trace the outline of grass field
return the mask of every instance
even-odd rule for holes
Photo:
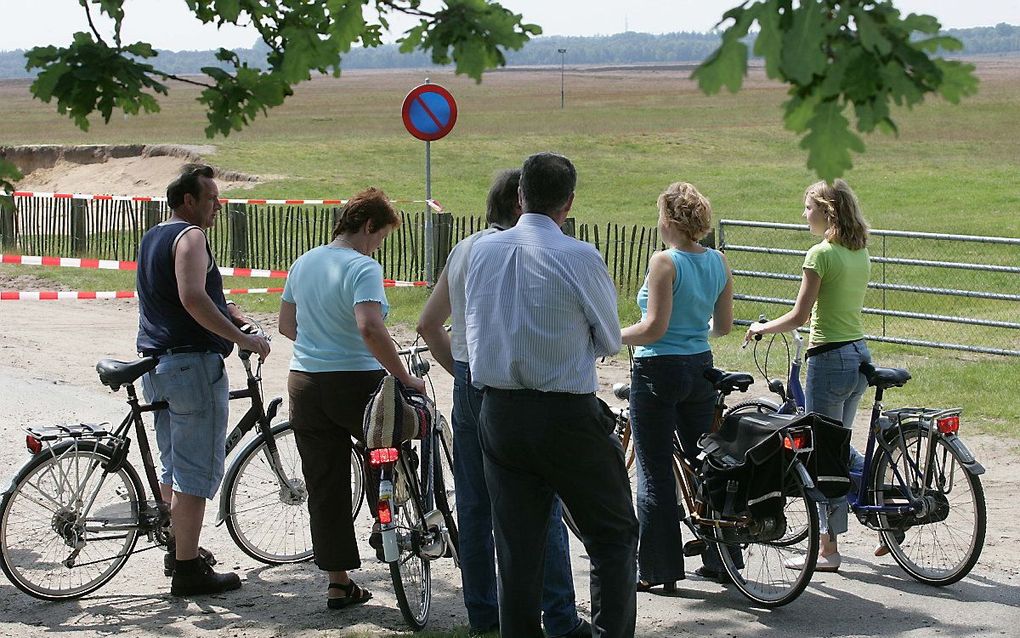
[[[488,74],[480,85],[444,72],[349,72],[339,79],[323,78],[300,85],[289,102],[244,131],[214,141],[219,150],[207,160],[221,167],[269,178],[244,196],[319,198],[345,196],[368,185],[378,185],[397,198],[423,198],[424,148],[403,129],[398,110],[405,93],[427,76],[450,89],[459,101],[459,122],[449,137],[432,144],[433,195],[453,214],[480,214],[491,174],[541,149],[568,154],[578,166],[579,178],[574,214],[579,221],[653,225],[657,193],[674,180],[692,181],[712,200],[715,217],[800,223],[803,188],[814,180],[795,136],[780,126],[784,88],[765,79],[754,69],[742,93],[705,97],[687,78],[691,69],[650,67],[645,70],[567,69],[565,110],[559,108],[559,69],[502,71]],[[867,217],[875,228],[1020,236],[1020,117],[1020,59],[978,61],[980,93],[956,106],[935,99],[912,110],[895,111],[900,136],[867,136],[868,149],[847,177],[861,198]],[[80,132],[50,106],[30,100],[27,81],[0,82],[0,139],[5,144],[148,143],[204,144],[204,119],[191,87],[175,85],[160,114],[95,122],[90,133]],[[1020,365],[1010,360],[875,344],[872,351],[883,365],[907,365],[918,380],[890,396],[890,404],[960,404],[988,430],[1020,437],[1020,402],[1002,400],[1001,388],[1020,385]],[[2,267],[0,277],[29,275],[54,281],[66,289],[106,290],[133,287],[130,274],[49,269]],[[413,325],[426,293],[421,290],[392,290],[392,321]],[[731,369],[751,369],[750,357],[734,334],[715,346],[718,364]],[[275,312],[277,296],[238,299],[248,307]],[[620,299],[621,321],[628,324],[638,318],[632,298]],[[1019,264],[1020,256],[1007,250],[995,256],[995,263]],[[265,279],[227,282],[230,287],[265,287]],[[1018,316],[1001,305],[988,312]]]
[[[797,222],[805,186],[813,180],[795,136],[780,126],[784,87],[764,81],[756,69],[741,93],[704,97],[687,78],[690,70],[649,67],[647,71],[591,69],[567,70],[565,110],[559,108],[558,69],[494,72],[478,85],[445,72],[430,72],[432,81],[447,86],[459,100],[459,121],[451,135],[433,144],[433,195],[454,213],[481,213],[489,178],[498,169],[516,165],[532,151],[551,149],[572,156],[580,172],[575,212],[578,220],[652,224],[655,198],[668,183],[680,179],[695,183],[713,202],[716,216]],[[1020,192],[1015,188],[1020,158],[1020,119],[1014,115],[1020,99],[1020,60],[980,62],[981,92],[956,106],[935,99],[912,110],[898,109],[899,137],[877,135],[866,138],[868,149],[847,177],[858,192],[874,227],[999,234],[1019,227],[1012,214],[1020,207]],[[404,93],[424,79],[426,73],[360,71],[300,84],[290,101],[244,131],[214,141],[220,150],[208,160],[226,168],[275,178],[249,192],[259,196],[316,197],[346,195],[372,183],[401,198],[423,197],[424,148],[403,129],[398,112]],[[80,132],[51,106],[30,100],[26,81],[0,82],[0,139],[6,144],[75,143],[205,143],[204,118],[191,87],[175,85],[160,114],[95,122],[90,133]]]

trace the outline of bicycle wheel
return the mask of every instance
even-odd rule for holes
[[[225,520],[229,534],[240,549],[253,558],[268,564],[280,564],[300,562],[310,559],[313,554],[310,532],[307,498],[301,463],[293,431],[288,423],[284,422],[270,429],[276,445],[281,466],[279,470],[286,476],[290,486],[281,485],[265,440],[260,437],[253,439],[239,454],[231,466],[223,487],[227,495],[227,512]]]
[[[928,431],[913,427],[904,432],[905,449],[895,437],[893,455],[882,453],[877,460],[871,482],[875,490],[875,502],[879,505],[904,505],[907,501],[893,471],[894,466],[912,491],[919,495],[926,470],[931,469],[931,478],[925,489],[926,513],[902,516],[880,514],[881,535],[893,558],[910,576],[924,583],[939,586],[955,583],[968,574],[976,563],[982,550],[986,529],[986,509],[983,491],[979,478],[966,470],[960,462],[957,452],[941,437],[937,438],[934,451],[930,459],[926,459]]]
[[[110,447],[94,441],[66,441],[36,455],[20,470],[0,503],[0,567],[14,585],[31,596],[50,601],[73,599],[94,591],[111,580],[127,561],[135,546],[139,532],[139,500],[145,496],[142,485],[133,467],[125,461],[115,473],[106,474],[103,468],[111,462]]]
[[[390,573],[395,595],[404,620],[415,631],[421,630],[427,622],[431,603],[431,579],[430,562],[421,556],[420,550],[428,534],[420,500],[422,495],[420,483],[413,467],[406,463],[405,449],[401,452],[399,480],[405,481],[410,497],[401,501],[393,500],[393,519],[396,526],[398,559],[389,564]],[[399,492],[396,485],[393,492]]]
[[[754,524],[730,527],[715,525],[714,532],[717,539],[721,540],[719,548],[723,564],[734,584],[747,598],[766,607],[779,607],[792,602],[803,592],[812,577],[817,559],[819,532],[817,506],[807,495],[798,474],[791,471],[787,476],[788,483],[784,508],[786,531],[778,540],[756,541],[750,529]],[[805,527],[807,533],[797,532],[791,533],[791,525]],[[712,518],[719,518],[718,513],[712,512]]]
[[[452,555],[459,555],[459,534],[454,514],[456,510],[456,494],[453,471],[452,441],[447,440],[451,431],[444,417],[439,416],[441,426],[438,437],[439,443],[436,450],[435,463],[436,470],[435,475],[436,484],[435,489],[436,504],[443,514],[449,540],[453,550]]]
[[[736,414],[744,415],[765,414],[776,414],[779,410],[779,406],[775,403],[768,399],[758,398],[739,402],[727,410],[724,418]]]

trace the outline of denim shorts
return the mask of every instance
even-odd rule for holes
[[[169,409],[154,412],[156,440],[162,468],[159,482],[172,486],[174,491],[211,499],[217,491],[224,474],[225,440],[228,411],[229,387],[223,357],[215,353],[184,353],[160,356],[158,366],[142,377],[143,394],[148,402],[167,401]]]

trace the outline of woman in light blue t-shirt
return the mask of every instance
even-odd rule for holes
[[[329,244],[312,249],[297,259],[290,270],[281,302],[278,331],[295,342],[288,380],[291,421],[306,483],[314,559],[319,568],[328,573],[327,604],[332,610],[366,602],[373,596],[352,581],[347,572],[361,565],[352,519],[351,486],[351,436],[363,440],[362,421],[366,404],[387,371],[411,389],[424,392],[424,383],[406,372],[383,320],[388,308],[381,266],[370,256],[399,223],[399,216],[382,191],[370,188],[353,197],[342,210]],[[373,513],[378,483],[368,480],[366,486]]]
[[[680,513],[672,467],[673,434],[678,431],[684,453],[693,463],[698,453],[697,440],[711,428],[715,397],[713,386],[702,374],[714,364],[708,338],[728,334],[732,323],[732,277],[723,254],[697,243],[710,231],[711,205],[691,184],[678,182],[671,185],[658,199],[660,237],[668,248],[651,256],[648,275],[636,299],[642,312],[641,321],[622,330],[623,343],[636,347],[630,394],[630,408],[638,474],[637,503],[639,524],[638,591],[643,591],[661,585],[666,592],[675,590],[675,582],[685,578],[680,527]],[[704,577],[719,579],[725,575],[715,547],[705,553],[705,564],[697,572]]]

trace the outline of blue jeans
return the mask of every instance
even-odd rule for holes
[[[485,629],[495,626],[499,621],[494,543],[492,529],[491,505],[484,474],[482,453],[479,441],[478,421],[482,400],[482,392],[472,386],[468,363],[455,361],[454,390],[452,420],[454,435],[454,473],[456,492],[456,505],[460,537],[459,553],[464,599],[470,626],[477,629]],[[566,526],[562,523],[560,502],[555,498],[550,514],[546,543],[542,603],[544,628],[549,636],[562,636],[576,629],[581,621],[577,617]]]
[[[672,468],[673,433],[678,432],[684,455],[695,465],[700,450],[697,444],[701,436],[711,430],[716,394],[711,383],[702,376],[714,364],[711,351],[694,355],[666,355],[635,358],[630,393],[631,423],[637,462],[637,513],[640,526],[638,560],[639,579],[652,583],[669,582],[685,578],[680,526],[681,506],[678,502],[676,483]],[[703,556],[705,568],[721,572],[722,567],[717,548],[713,545]]]
[[[871,361],[870,353],[864,340],[862,339],[833,350],[812,356],[807,361],[807,373],[805,394],[807,411],[819,413],[841,422],[845,428],[852,429],[858,406],[868,386],[866,377],[859,371],[860,364]],[[848,505],[845,496],[819,504],[820,531],[834,536],[848,530]],[[851,463],[854,467],[864,461],[851,451]]]
[[[166,401],[169,405],[168,409],[154,412],[156,441],[161,463],[160,482],[173,488],[177,492],[211,499],[219,488],[224,472],[225,450],[225,435],[227,426],[229,386],[222,355],[214,353],[181,353],[161,355],[157,366],[141,378],[143,395],[148,402]]]

